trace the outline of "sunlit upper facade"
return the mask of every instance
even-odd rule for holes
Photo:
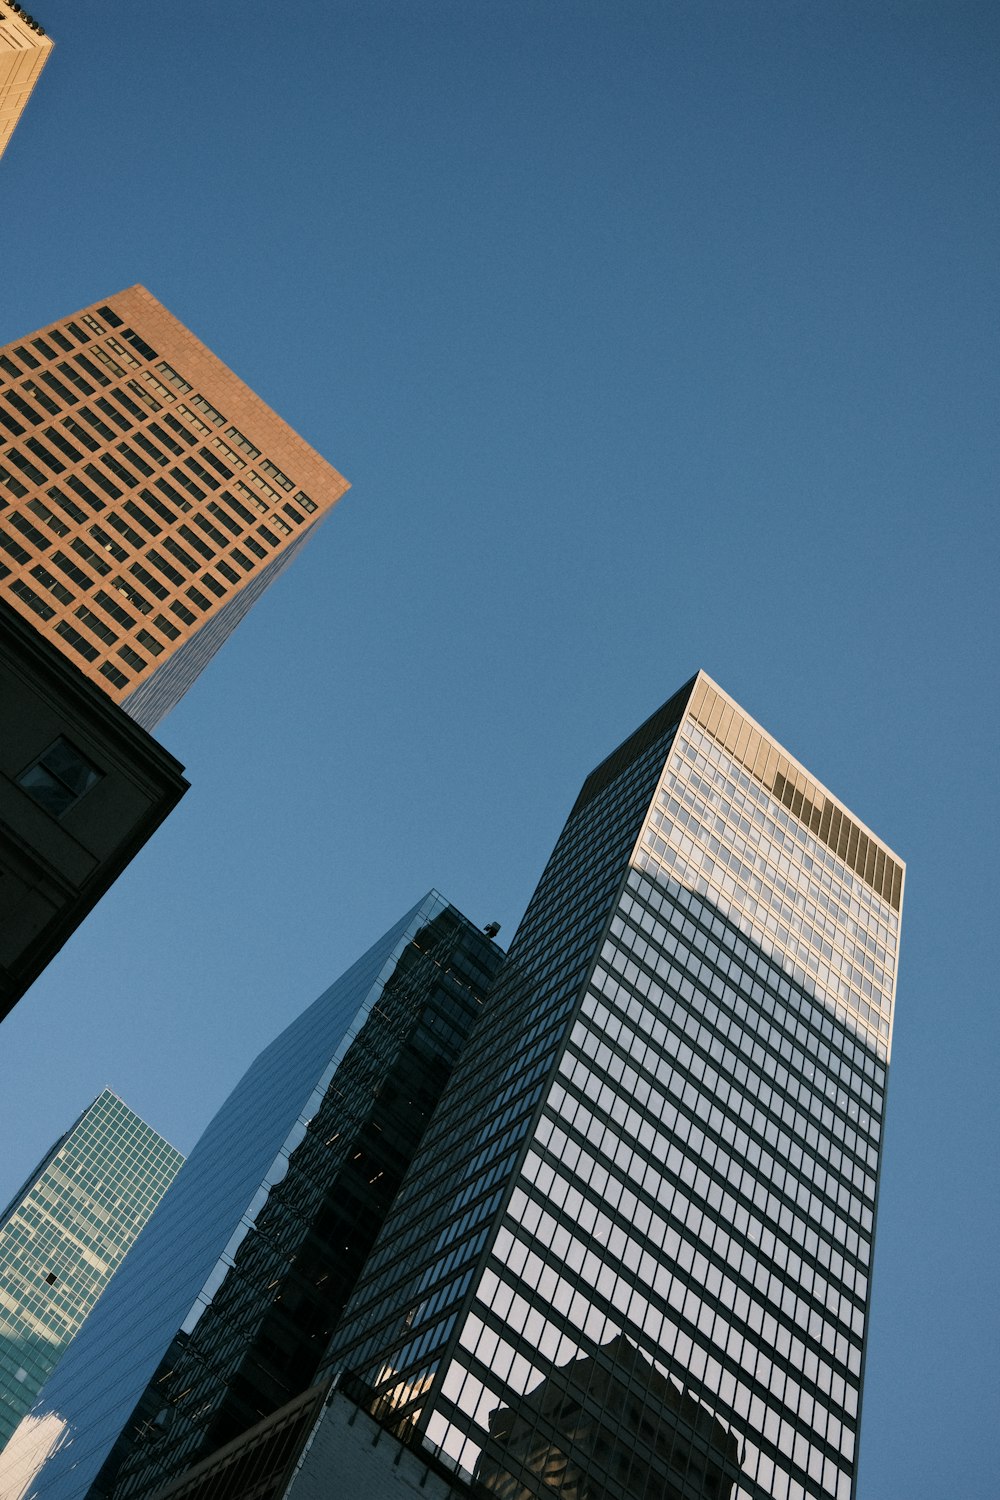
[[[2,157],[54,45],[43,27],[14,0],[0,0],[0,157]]]
[[[506,1500],[545,1495],[746,1500],[849,1500],[853,1490],[885,1081],[891,1038],[903,872],[900,861],[703,673],[698,675],[588,777],[529,907],[482,1025],[429,1129],[332,1346],[328,1369],[349,1371],[372,1390],[371,1410]]]
[[[0,349],[0,594],[145,728],[152,728],[180,698],[199,672],[348,487],[346,481],[142,286],[135,286]]]

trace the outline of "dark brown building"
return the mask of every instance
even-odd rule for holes
[[[8,1012],[188,789],[179,763],[5,603],[0,601],[0,890],[0,1018]]]

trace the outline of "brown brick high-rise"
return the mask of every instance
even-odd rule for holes
[[[148,729],[164,716],[346,488],[348,483],[145,289],[137,285],[0,350],[0,594],[112,698]]]

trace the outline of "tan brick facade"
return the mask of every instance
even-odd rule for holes
[[[53,43],[34,19],[11,0],[0,0],[0,156],[2,156],[52,49]]]
[[[117,702],[126,702],[196,637],[213,637],[208,656],[295,548],[347,489],[347,482],[142,286],[135,286],[0,349],[0,594]]]

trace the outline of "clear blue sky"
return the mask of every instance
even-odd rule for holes
[[[997,1413],[996,972],[996,742],[998,10],[984,0],[724,0],[384,0],[141,4],[37,0],[57,48],[0,169],[3,342],[141,280],[354,482],[348,497],[159,732],[190,773],[193,791],[0,1031],[0,1202],[105,1083],[185,1151],[257,1050],[431,885],[509,940],[584,774],[697,667],[703,666],[909,863],[862,1450],[860,1500],[984,1500],[995,1493]]]

